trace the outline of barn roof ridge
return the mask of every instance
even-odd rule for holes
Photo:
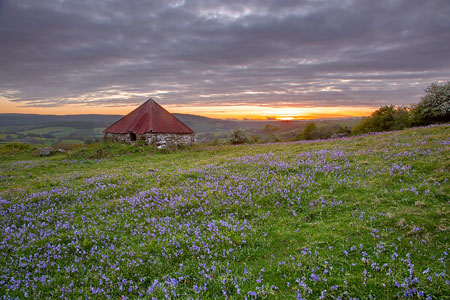
[[[118,133],[125,134],[129,132],[136,134],[143,134],[148,132],[157,133],[193,134],[193,130],[161,106],[154,99],[150,98],[148,100],[113,124],[104,130],[104,133]]]

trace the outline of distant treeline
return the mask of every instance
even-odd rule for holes
[[[60,116],[13,114],[0,114],[0,144],[15,142],[34,144],[50,145],[64,143],[90,143],[101,140],[103,136],[102,130],[118,120],[121,116],[95,115],[76,115]],[[250,142],[261,143],[296,140],[301,132],[307,125],[309,121],[301,120],[289,121],[267,120],[228,120],[216,119],[193,115],[181,114],[173,114],[194,130],[197,143],[206,143],[221,144],[228,143],[232,132],[238,129],[244,132]],[[350,128],[359,122],[361,118],[350,118],[346,119],[327,119],[315,121],[322,135],[332,135],[338,130],[340,126]]]
[[[397,107],[393,105],[384,106],[375,111],[371,116],[363,120],[352,129],[352,134],[361,134],[365,133],[398,130],[410,127],[426,125],[437,123],[450,122],[450,81],[443,84],[434,83],[425,90],[426,94],[419,103],[408,107],[402,106]]]
[[[364,119],[353,127],[339,124],[319,124],[319,126],[314,122],[308,123],[301,132],[297,134],[293,140],[309,140],[324,139],[376,132],[399,130],[410,127],[427,125],[437,123],[450,122],[450,81],[442,84],[434,83],[425,90],[426,94],[419,103],[411,106],[397,106],[392,105],[382,106],[368,117]],[[237,144],[261,142],[258,136],[250,136],[242,130],[237,129],[233,132],[229,140],[230,144]],[[276,135],[277,128],[266,126],[266,136],[271,137],[271,141],[280,141],[286,139],[281,139]]]

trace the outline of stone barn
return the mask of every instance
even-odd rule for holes
[[[191,145],[194,141],[194,131],[162,107],[152,99],[149,100],[104,130],[104,140],[117,141],[123,141],[128,143],[132,143],[136,141],[142,140],[149,144],[154,144],[160,148],[163,148],[169,145]]]

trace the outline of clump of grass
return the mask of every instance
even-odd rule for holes
[[[4,145],[0,145],[0,153],[3,154],[14,154],[24,152],[30,152],[34,150],[35,148],[34,146],[27,144],[15,142],[11,142],[13,143],[8,143]]]

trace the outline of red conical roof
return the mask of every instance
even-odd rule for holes
[[[159,133],[193,134],[194,132],[185,124],[163,108],[151,98],[150,99],[134,110],[104,130],[105,133],[125,133],[132,132],[135,134],[143,134],[148,132]]]

